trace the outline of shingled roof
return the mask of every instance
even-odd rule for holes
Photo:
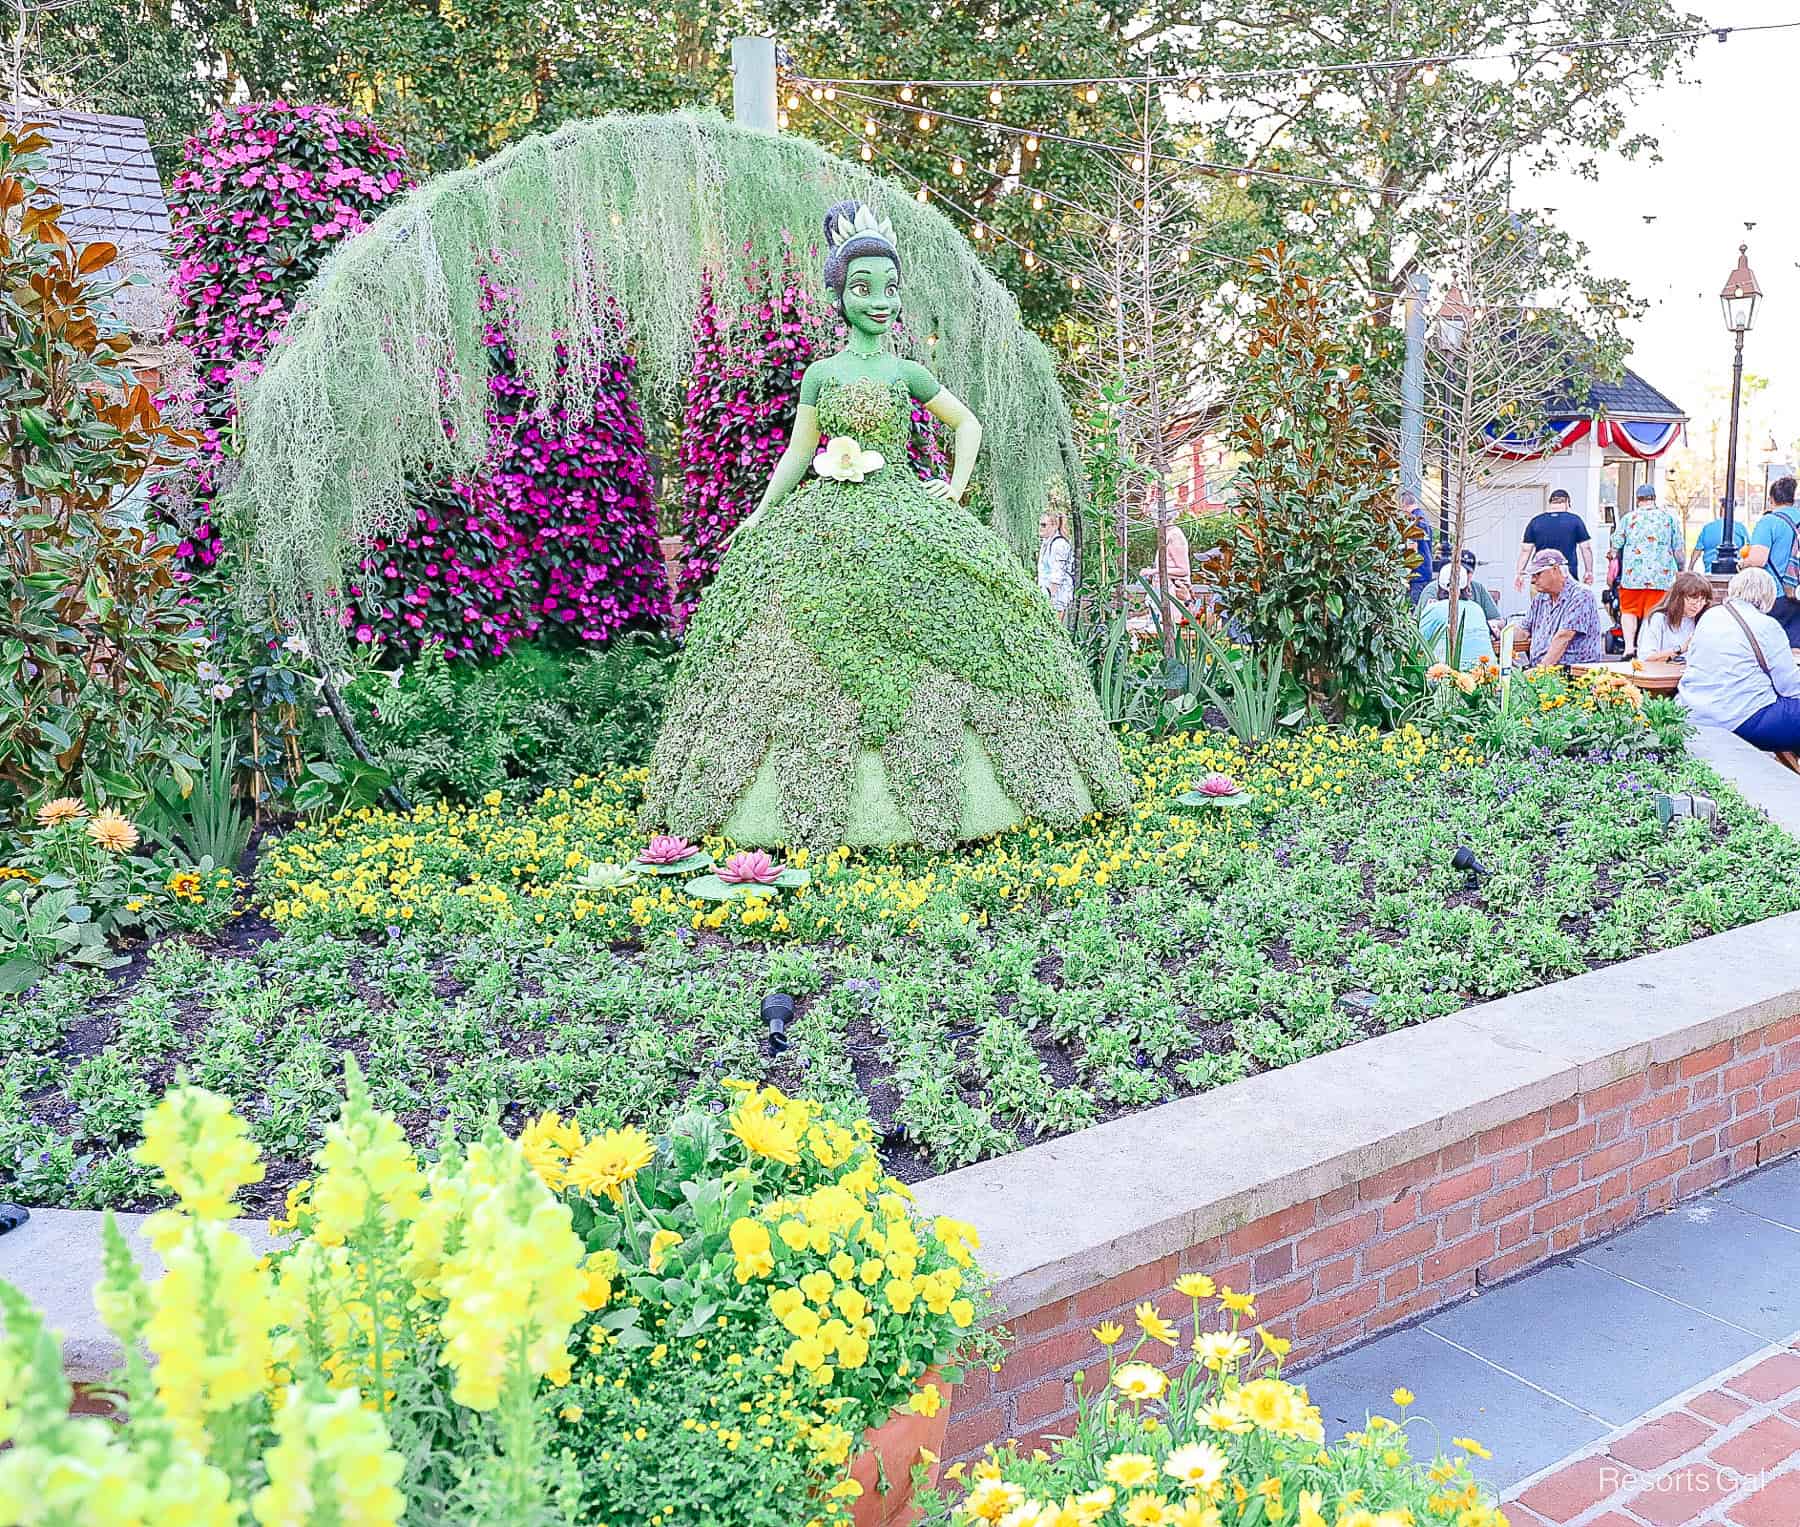
[[[60,225],[76,244],[109,241],[120,247],[119,266],[145,280],[121,292],[115,300],[115,312],[141,339],[160,335],[170,273],[166,259],[171,241],[170,217],[144,123],[139,119],[0,102],[0,112],[9,122],[42,122],[51,143],[42,185],[65,207]]]
[[[1603,412],[1610,418],[1651,421],[1686,421],[1688,417],[1680,406],[1630,368],[1625,368],[1618,382],[1595,380],[1582,389],[1570,384],[1549,411],[1555,417],[1587,417]]]

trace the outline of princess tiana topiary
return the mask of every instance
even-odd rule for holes
[[[651,767],[644,821],[690,837],[721,830],[736,842],[827,848],[917,843],[938,849],[1037,819],[1063,826],[1128,803],[1133,787],[1066,633],[1014,555],[960,506],[983,434],[975,415],[922,366],[889,354],[884,341],[900,314],[901,263],[890,224],[859,202],[839,202],[826,215],[825,284],[850,333],[844,349],[806,368],[794,430],[758,507],[739,529],[693,624]],[[907,439],[914,399],[955,433],[952,480],[922,482],[908,466]]]

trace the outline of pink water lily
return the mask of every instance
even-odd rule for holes
[[[637,862],[658,866],[676,864],[694,856],[699,851],[696,846],[677,836],[659,834],[652,837],[646,847],[637,855]]]
[[[1211,797],[1221,797],[1237,795],[1242,787],[1230,777],[1219,773],[1213,773],[1206,776],[1199,786],[1199,793]]]
[[[731,856],[723,867],[717,871],[717,879],[728,884],[739,885],[745,884],[773,885],[783,870],[782,866],[776,865],[763,850],[740,852]]]

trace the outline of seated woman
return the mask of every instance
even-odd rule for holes
[[[1435,661],[1450,663],[1458,669],[1469,670],[1482,656],[1495,661],[1496,653],[1491,629],[1482,609],[1469,592],[1467,574],[1454,562],[1446,562],[1438,574],[1436,598],[1421,606],[1418,617],[1422,636]],[[1457,601],[1457,655],[1454,662],[1447,656],[1451,601]]]
[[[1671,587],[1646,618],[1639,636],[1639,656],[1646,661],[1670,661],[1685,654],[1695,631],[1698,618],[1711,604],[1711,588],[1708,580],[1697,572],[1682,572],[1677,574]]]
[[[1729,582],[1726,601],[1700,615],[1687,650],[1687,666],[1677,693],[1697,724],[1723,727],[1764,751],[1779,752],[1800,749],[1800,668],[1781,628],[1768,613],[1777,595],[1774,580],[1760,567],[1739,571]]]

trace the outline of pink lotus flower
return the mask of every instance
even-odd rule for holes
[[[774,885],[783,868],[775,864],[765,851],[755,850],[735,853],[717,873],[718,879],[728,884]]]
[[[1235,795],[1240,792],[1241,786],[1229,776],[1217,773],[1212,773],[1205,777],[1198,788],[1201,794],[1211,797],[1222,797]]]
[[[696,847],[680,837],[660,834],[652,837],[648,845],[637,857],[637,862],[649,865],[669,865],[678,863],[695,855],[699,851]]]

